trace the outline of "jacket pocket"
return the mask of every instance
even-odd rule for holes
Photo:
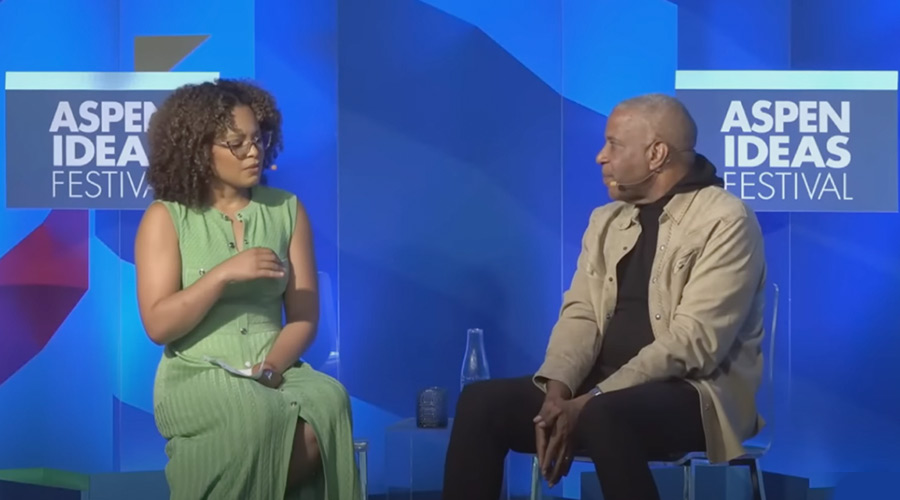
[[[669,297],[673,308],[680,302],[683,290],[690,278],[692,269],[699,253],[699,249],[693,249],[688,251],[679,253],[675,255],[668,270],[669,275],[663,280],[661,280],[662,284],[660,291],[663,295]]]
[[[689,272],[693,265],[699,252],[699,249],[693,249],[687,252],[677,255],[673,260],[674,263],[672,269],[673,275],[679,275],[685,273],[689,274]]]

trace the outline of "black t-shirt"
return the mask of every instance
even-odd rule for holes
[[[616,269],[618,286],[617,301],[612,318],[605,332],[601,349],[594,372],[602,380],[609,376],[638,354],[640,350],[654,341],[648,302],[648,293],[653,262],[658,244],[659,220],[665,206],[675,194],[688,192],[712,185],[723,186],[723,180],[716,176],[716,168],[702,155],[696,155],[695,166],[667,195],[653,203],[639,206],[638,220],[642,229],[633,249],[620,260]]]

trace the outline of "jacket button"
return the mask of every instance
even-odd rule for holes
[[[610,320],[611,318],[611,313],[607,313],[605,316],[606,320]]]
[[[613,277],[609,276],[611,277],[608,277],[608,281],[611,282],[613,282]]]
[[[655,317],[655,319],[659,320],[660,318],[661,320],[661,316],[660,314],[656,314]]]
[[[652,278],[651,283],[655,283],[654,284],[657,282],[657,278]]]

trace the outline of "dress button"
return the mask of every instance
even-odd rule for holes
[[[200,270],[198,271],[201,276],[205,274],[206,272],[206,270],[201,268],[202,269],[198,269]]]
[[[608,279],[609,282],[613,282],[613,277],[610,276]]]
[[[653,278],[651,281],[651,283],[655,283],[654,284],[657,282],[657,278]]]
[[[246,335],[248,332],[247,328],[242,328],[244,327],[240,328],[240,333]]]
[[[666,247],[664,246],[666,245],[662,245],[658,248],[662,251],[664,251]]]
[[[230,221],[230,218],[226,215],[222,214],[223,220]]]
[[[235,243],[233,242],[229,242],[228,245],[230,249],[235,249]]]
[[[660,318],[661,320],[661,316],[660,314],[656,314],[655,317],[655,319],[659,320]]]

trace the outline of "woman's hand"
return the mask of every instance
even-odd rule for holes
[[[262,278],[281,278],[285,276],[285,269],[281,260],[274,251],[268,248],[257,247],[244,250],[223,262],[214,268],[212,272],[217,272],[226,283],[239,282]]]
[[[257,364],[252,368],[252,374],[256,376],[259,372],[260,376],[256,379],[260,384],[273,389],[278,388],[283,382],[283,375],[270,364],[266,362]]]

